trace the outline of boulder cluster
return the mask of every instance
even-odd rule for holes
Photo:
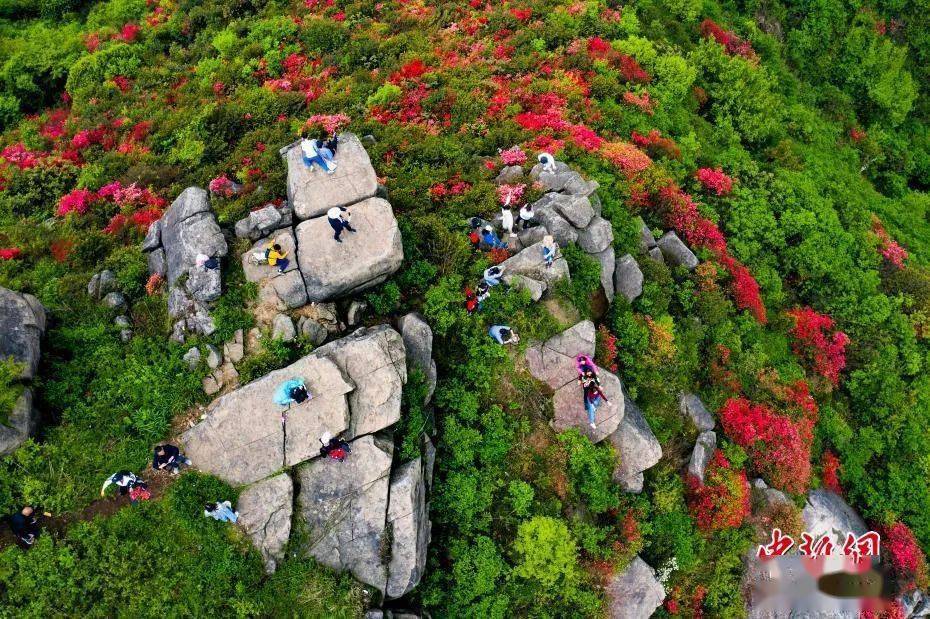
[[[298,526],[303,534],[301,552],[334,569],[349,571],[359,580],[381,591],[388,598],[402,597],[417,585],[425,568],[430,529],[427,498],[432,480],[433,447],[424,435],[421,456],[409,462],[395,463],[391,430],[401,416],[401,395],[409,367],[434,373],[431,330],[419,316],[409,315],[400,320],[401,333],[387,325],[358,329],[351,335],[332,341],[290,365],[221,396],[208,407],[201,421],[181,436],[187,454],[203,470],[243,488],[239,503],[240,521],[263,556],[270,572],[282,557],[292,530]],[[285,408],[274,403],[274,394],[281,384],[296,377],[304,382],[312,398]],[[351,451],[344,463],[320,456],[321,435],[341,436],[349,442]]]
[[[0,286],[0,359],[11,359],[22,367],[18,378],[23,384],[22,393],[5,419],[0,419],[0,455],[4,455],[12,452],[35,432],[39,415],[33,406],[33,391],[28,385],[37,375],[41,352],[40,343],[46,328],[46,311],[36,297],[27,293],[19,293]]]

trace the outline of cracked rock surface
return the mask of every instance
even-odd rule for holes
[[[259,482],[247,488],[241,493],[236,507],[240,514],[239,523],[250,537],[262,556],[265,563],[266,571],[270,573],[275,571],[277,562],[281,560],[290,534],[293,503],[293,483],[289,474],[283,473]]]

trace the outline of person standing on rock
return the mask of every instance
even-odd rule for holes
[[[547,268],[551,268],[552,265],[557,255],[558,249],[554,242],[552,235],[546,235],[543,239],[542,253],[543,259]]]
[[[340,237],[343,230],[347,230],[351,232],[358,232],[351,225],[351,214],[346,207],[332,207],[327,212],[327,217],[330,224],[334,231],[334,240],[338,242],[342,242]]]
[[[504,205],[501,210],[501,223],[503,232],[508,233],[509,237],[514,237],[515,233],[513,228],[514,222],[513,214],[508,205]]]
[[[504,268],[497,265],[493,265],[484,271],[483,276],[483,281],[489,286],[498,286],[501,282],[501,278],[503,274]]]
[[[191,461],[182,454],[177,446],[169,444],[155,446],[152,468],[156,470],[168,471],[175,476],[179,473],[181,464],[191,466]]]
[[[576,368],[579,374],[579,381],[589,373],[593,375],[597,383],[600,384],[595,363],[590,356],[584,354],[580,354],[575,358]]]
[[[554,156],[547,152],[543,152],[538,155],[538,160],[542,167],[542,171],[545,173],[555,173],[557,168],[556,167],[556,162]]]
[[[521,229],[524,230],[530,228],[535,215],[533,209],[533,205],[528,203],[522,206],[519,212],[519,217],[521,224]]]
[[[286,258],[287,252],[283,251],[281,245],[272,241],[266,248],[266,257],[268,265],[278,267],[278,273],[284,273],[289,264],[289,259]]]
[[[329,432],[325,432],[319,439],[321,444],[320,452],[321,456],[343,462],[351,451],[351,448],[348,442],[337,437],[333,437]]]
[[[305,131],[302,135],[300,146],[302,153],[302,158],[304,163],[308,168],[312,168],[315,163],[317,165],[328,174],[332,174],[338,166],[332,159],[333,154],[330,150],[325,148],[319,140],[309,137],[309,132]]]
[[[204,510],[204,516],[214,519],[221,522],[237,522],[239,515],[238,511],[233,511],[230,500],[225,500],[227,501],[207,503]]]
[[[504,325],[494,325],[489,330],[489,335],[498,343],[502,345],[519,343],[519,336],[513,331],[511,327]]]
[[[599,384],[594,379],[590,379],[585,383],[583,383],[583,391],[585,407],[588,417],[589,424],[592,429],[596,429],[596,411],[602,403],[602,401],[606,402],[607,398]]]

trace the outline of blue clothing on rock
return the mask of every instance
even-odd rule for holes
[[[291,395],[292,390],[299,387],[304,387],[304,381],[299,379],[291,379],[281,384],[274,393],[273,399],[276,404],[283,406],[287,406],[295,402]]]
[[[507,247],[507,243],[502,242],[495,232],[491,230],[486,230],[482,232],[481,238],[484,244],[489,246],[494,249]]]
[[[215,508],[211,511],[205,511],[204,514],[206,517],[210,517],[218,521],[235,523],[238,518],[238,514],[232,509],[230,501],[227,500],[216,504]]]

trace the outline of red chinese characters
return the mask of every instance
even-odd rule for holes
[[[878,532],[870,531],[859,536],[851,532],[847,534],[840,554],[852,558],[857,564],[865,557],[880,556],[880,536]],[[809,532],[803,532],[798,550],[801,555],[809,557],[821,557],[834,555],[837,545],[832,534],[827,533],[815,539]],[[776,528],[772,531],[771,541],[767,544],[758,546],[757,554],[759,558],[766,559],[776,556],[784,556],[795,544],[794,539],[790,536],[783,534],[780,529]]]

